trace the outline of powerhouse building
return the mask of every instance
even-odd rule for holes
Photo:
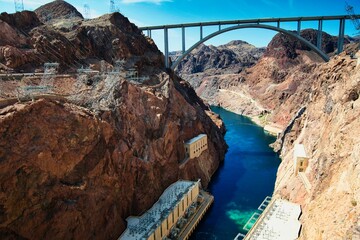
[[[174,183],[167,188],[156,203],[145,213],[141,216],[137,217],[132,216],[127,219],[127,228],[119,238],[119,240],[161,240],[167,237],[171,233],[172,228],[176,227],[176,223],[184,216],[188,208],[190,208],[197,200],[200,190],[200,180],[196,182],[180,180]]]

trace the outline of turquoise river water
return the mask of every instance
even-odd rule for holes
[[[267,196],[272,194],[275,182],[277,169],[280,163],[278,155],[271,150],[269,144],[275,141],[274,137],[264,132],[262,128],[256,125],[248,118],[230,112],[218,107],[212,107],[212,110],[220,115],[226,126],[227,130],[225,139],[229,147],[224,163],[220,166],[217,172],[213,177],[208,189],[215,197],[215,201],[193,234],[190,240],[226,240],[233,239],[239,232],[246,233],[242,229],[244,225],[264,199]]]

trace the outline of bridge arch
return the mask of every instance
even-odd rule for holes
[[[261,24],[241,24],[239,25],[230,27],[222,29],[211,34],[203,38],[192,46],[187,50],[179,57],[176,60],[171,66],[171,69],[174,70],[185,57],[193,50],[201,44],[214,37],[223,33],[235,30],[247,28],[259,28],[271,30],[286,34],[287,35],[295,38],[307,46],[321,57],[325,62],[329,61],[329,57],[317,47],[313,44],[294,32],[290,31],[277,27],[269,25]]]

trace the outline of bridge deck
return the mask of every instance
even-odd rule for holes
[[[266,23],[287,22],[310,21],[326,20],[330,20],[351,19],[351,17],[347,15],[340,15],[336,16],[318,16],[300,17],[296,17],[274,18],[266,18],[252,19],[236,20],[218,21],[200,22],[192,23],[174,24],[164,25],[150,26],[140,27],[139,29],[144,31],[145,30],[158,30],[166,28],[170,29],[171,28],[194,27],[199,26],[203,26],[226,25],[238,24],[259,23]],[[355,18],[360,18],[360,15],[356,15]]]
[[[147,35],[151,38],[151,34],[152,30],[164,30],[164,57],[165,67],[174,70],[183,58],[199,45],[216,36],[226,32],[246,28],[259,28],[271,30],[283,33],[298,40],[315,52],[325,61],[329,61],[329,57],[326,53],[322,51],[322,35],[323,21],[335,20],[339,21],[339,37],[337,50],[340,54],[343,50],[345,32],[345,24],[346,20],[360,19],[360,15],[356,15],[352,16],[348,15],[340,15],[336,16],[318,16],[296,17],[274,18],[266,18],[222,21],[202,22],[192,23],[174,24],[154,26],[147,26],[138,28],[142,31],[147,31]],[[181,29],[182,55],[178,57],[174,63],[171,63],[169,59],[169,29]],[[314,44],[301,36],[301,23],[305,21],[318,21],[316,44]],[[186,35],[185,30],[190,27],[199,27],[200,33],[200,40],[186,50]],[[285,22],[297,22],[297,32],[290,29],[281,28],[279,24]],[[211,33],[206,36],[204,36],[203,28],[207,26],[218,26],[218,30]]]

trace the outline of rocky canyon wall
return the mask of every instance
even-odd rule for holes
[[[358,239],[360,235],[360,209],[359,205],[360,195],[360,169],[359,165],[360,139],[358,132],[360,128],[360,102],[359,98],[360,90],[360,70],[355,61],[345,54],[332,58],[329,63],[322,64],[314,69],[314,73],[310,77],[311,81],[309,100],[302,104],[306,109],[303,115],[295,121],[284,138],[284,144],[281,150],[282,162],[278,171],[275,192],[276,196],[301,204],[303,213],[300,219],[303,225],[300,239]],[[311,189],[306,189],[305,185],[299,176],[295,176],[293,150],[295,143],[300,143],[304,145],[307,153],[310,158],[308,167],[305,174],[311,185]]]
[[[171,79],[167,89],[162,91],[142,89],[124,81],[114,92],[119,103],[110,110],[89,109],[67,102],[43,99],[32,102],[14,104],[0,110],[0,180],[1,184],[0,201],[1,212],[0,235],[5,239],[19,238],[30,239],[116,239],[125,228],[125,218],[130,215],[138,215],[150,207],[170,184],[180,179],[196,180],[200,177],[205,188],[223,158],[226,148],[222,133],[196,102],[190,103],[175,87]],[[203,132],[209,136],[209,148],[200,157],[181,164],[185,157],[183,142]],[[183,88],[177,82],[177,88]]]
[[[104,60],[105,71],[95,75],[78,77],[74,74],[53,76],[51,90],[42,97],[34,97],[33,101],[24,94],[26,86],[38,86],[42,77],[30,76],[21,79],[11,78],[0,79],[0,239],[117,239],[126,227],[126,218],[131,215],[139,215],[152,206],[167,187],[178,179],[195,180],[201,179],[202,185],[206,187],[224,156],[227,146],[223,139],[224,129],[222,123],[196,95],[189,85],[166,71],[163,67],[163,56],[151,40],[144,37],[140,31],[123,16],[117,13],[86,21],[80,16],[64,18],[59,13],[56,18],[49,19],[42,14],[50,9],[68,13],[72,8],[63,1],[55,1],[53,7],[48,5],[35,11],[39,16],[30,11],[11,15],[4,13],[0,16],[1,29],[13,34],[0,39],[0,68],[4,71],[40,71],[44,62],[60,62],[60,72],[67,73],[84,64],[100,72],[100,59]],[[185,155],[184,142],[201,133],[208,134],[208,149],[197,158],[184,162]],[[141,83],[131,80],[123,74],[117,73],[105,74],[112,70],[115,59],[124,59],[125,69],[136,66],[140,76],[146,76],[147,80]],[[17,102],[17,95],[21,101]]]

